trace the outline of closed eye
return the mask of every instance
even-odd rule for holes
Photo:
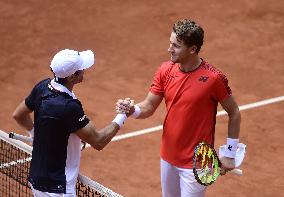
[[[176,48],[180,48],[181,46],[175,43],[170,43],[170,46],[172,46]]]

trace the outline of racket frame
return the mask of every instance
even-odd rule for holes
[[[194,152],[193,162],[194,161],[193,167],[193,171],[195,178],[199,184],[206,186],[210,185],[216,181],[218,176],[220,175],[220,171],[222,164],[216,152],[216,151],[213,146],[204,141],[202,142],[201,142],[195,147]],[[199,169],[196,168],[198,158],[197,151],[198,151],[200,147],[204,146],[208,147],[206,150],[208,154],[209,147],[211,150],[213,152],[211,153],[214,157],[216,159],[215,163],[213,158],[212,164],[214,161],[214,165],[217,164],[219,168],[217,170],[218,170],[217,174],[214,173],[213,178],[211,182],[207,183],[202,182],[199,177],[198,174]],[[212,169],[215,171],[216,169]],[[208,158],[207,154],[206,155]]]

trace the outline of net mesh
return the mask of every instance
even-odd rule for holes
[[[1,197],[32,197],[33,195],[27,180],[31,158],[32,147],[18,140],[10,139],[6,133],[0,130],[0,194]],[[79,174],[77,183],[76,188],[76,192],[77,196],[84,197],[123,197],[100,184],[81,174]]]

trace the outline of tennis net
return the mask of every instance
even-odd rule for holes
[[[31,158],[32,147],[25,143],[18,140],[13,139],[9,138],[8,134],[0,130],[0,197],[12,197],[16,196],[27,197],[31,197],[33,196],[27,180]],[[77,196],[84,197],[123,197],[93,180],[81,174],[79,174],[76,187],[76,192]]]

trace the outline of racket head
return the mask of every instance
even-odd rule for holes
[[[221,165],[222,165],[213,146],[205,142],[201,142],[195,147],[193,161],[194,161],[193,170],[194,175],[198,183],[202,185],[206,186],[210,185],[215,182],[217,178],[220,174]]]

